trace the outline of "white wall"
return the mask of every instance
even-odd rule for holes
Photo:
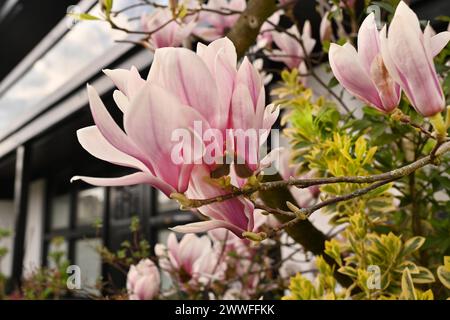
[[[24,276],[26,276],[41,265],[41,250],[43,233],[42,226],[44,206],[45,196],[45,180],[35,180],[30,185],[28,203],[27,221],[25,237],[24,268]]]
[[[14,224],[13,201],[11,200],[0,200],[0,229],[4,229],[9,230],[12,232],[14,228]],[[7,277],[11,275],[12,263],[13,236],[12,233],[11,236],[0,241],[0,247],[5,247],[9,250],[8,254],[4,257],[0,263],[0,272],[7,276]]]

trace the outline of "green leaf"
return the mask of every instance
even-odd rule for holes
[[[111,12],[113,4],[113,0],[101,0],[102,9],[108,17]]]
[[[378,6],[384,9],[390,13],[394,13],[394,7],[390,4],[385,2],[379,1],[374,1],[370,4]]]
[[[407,256],[418,250],[424,243],[426,239],[423,237],[418,236],[416,237],[410,238],[404,245],[404,247],[402,251],[402,255],[405,256]]]
[[[450,24],[450,16],[439,16],[434,19],[440,21],[449,22]]]
[[[401,283],[401,288],[402,290],[400,295],[400,299],[405,300],[417,300],[417,296],[416,295],[412,278],[409,269],[405,268],[405,270],[403,271]]]
[[[405,268],[409,269],[409,270],[411,274],[418,273],[419,273],[419,269],[417,265],[414,263],[410,261],[403,261],[398,267],[394,269],[394,271],[402,274]]]
[[[419,266],[418,269],[419,272],[417,273],[411,273],[412,278],[414,283],[421,284],[423,284],[435,282],[435,278],[431,271],[424,267]]]
[[[338,80],[334,77],[332,77],[328,83],[327,86],[328,88],[332,88],[338,85],[339,84]]]
[[[358,274],[357,270],[354,268],[350,266],[344,266],[340,268],[339,267],[338,272],[347,275],[352,278],[356,278]]]
[[[443,266],[439,266],[437,270],[437,274],[439,279],[446,288],[450,289],[450,256],[445,256],[444,259],[444,264]]]
[[[74,19],[81,20],[102,20],[102,19],[93,15],[86,13],[69,13],[68,15],[74,18]]]
[[[361,161],[367,149],[367,143],[363,136],[360,136],[355,143],[355,151],[356,159],[359,161]]]
[[[337,262],[339,266],[342,266],[341,254],[340,253],[339,243],[334,239],[330,240],[325,242],[325,248],[326,248],[324,252],[332,258]]]

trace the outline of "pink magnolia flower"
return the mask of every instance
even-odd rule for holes
[[[265,107],[264,85],[256,69],[246,58],[237,70],[237,58],[234,45],[228,38],[222,38],[206,46],[199,43],[196,53],[184,48],[157,48],[147,80],[142,80],[136,70],[104,70],[119,89],[113,96],[123,113],[123,131],[114,121],[93,88],[88,85],[88,94],[95,125],[78,131],[79,143],[92,155],[105,161],[139,170],[135,173],[121,178],[97,178],[81,176],[73,177],[97,186],[111,186],[147,183],[161,190],[168,196],[173,193],[186,193],[193,198],[207,198],[227,192],[205,181],[210,175],[217,162],[203,162],[211,144],[220,148],[212,148],[211,155],[214,161],[223,158],[224,151],[231,149],[237,159],[242,159],[250,172],[260,170],[271,163],[275,151],[263,158],[260,154],[262,144],[266,141],[271,128],[280,111],[272,106]],[[179,232],[200,232],[214,228],[228,228],[240,236],[246,231],[253,231],[253,206],[247,200],[235,199],[201,208],[201,212],[212,220],[197,224],[180,227]],[[173,134],[180,129],[187,131],[190,139],[180,142],[173,139]],[[203,142],[205,138],[199,130],[212,131],[212,142]],[[244,149],[235,132],[239,131],[244,138]],[[252,141],[245,140],[247,130],[257,135],[251,136]],[[228,131],[237,139],[229,139]],[[197,128],[199,122],[202,128]],[[200,150],[195,149],[200,144]]]
[[[235,296],[240,298],[251,299],[254,295],[259,284],[265,275],[265,271],[270,265],[270,258],[261,256],[260,246],[252,246],[250,240],[239,238],[229,231],[222,229],[216,229],[208,232],[208,234],[213,241],[213,245],[218,253],[223,252],[221,256],[221,266],[224,274],[232,278],[239,278],[239,283],[228,283],[229,287],[233,288],[238,285],[240,292],[236,292]],[[255,226],[257,230],[261,225],[267,221],[267,217],[260,214],[255,215]]]
[[[211,244],[211,240],[206,236],[198,237],[193,234],[184,235],[180,242],[178,242],[175,233],[171,232],[168,237],[167,246],[158,243],[155,247],[155,252],[159,259],[160,267],[165,271],[171,274],[175,274],[179,278],[182,283],[188,283],[192,285],[199,283],[204,283],[210,279],[213,275],[213,271],[217,271],[216,265],[217,263],[217,255]]]
[[[294,25],[287,30],[290,34],[302,39],[306,53],[296,39],[285,33],[274,31],[272,36],[275,43],[278,46],[279,50],[273,50],[273,56],[270,57],[271,60],[283,62],[291,69],[298,68],[305,57],[309,55],[314,48],[316,41],[312,36],[311,25],[309,21],[306,21],[303,28],[301,36],[296,25]]]
[[[147,259],[143,259],[136,265],[132,265],[129,270],[127,277],[127,288],[130,300],[150,300],[154,298],[158,295],[160,287],[160,276],[159,271],[155,264],[151,260]]]
[[[212,41],[224,36],[225,36],[238,19],[240,15],[238,14],[234,14],[224,15],[212,12],[204,11],[200,13],[198,25],[194,32],[199,37],[207,41]],[[246,6],[246,0],[209,0],[205,8],[225,12],[228,10],[241,12],[245,10]]]
[[[381,51],[385,65],[390,74],[402,88],[413,106],[419,113],[426,117],[435,115],[443,110],[445,106],[445,99],[434,64],[433,59],[447,44],[450,39],[450,32],[446,31],[433,36],[430,24],[426,27],[424,32],[421,31],[420,24],[417,15],[402,1],[398,5],[387,33],[385,25],[381,33]]]
[[[149,40],[150,45],[153,50],[158,48],[169,47],[176,47],[181,45],[183,40],[191,34],[196,25],[196,21],[192,19],[192,20],[186,22],[170,21],[174,18],[170,9],[165,8],[163,9],[155,9],[155,11],[149,14],[144,14],[141,19],[144,31],[153,32]]]
[[[194,122],[198,121],[202,122],[202,129],[207,130],[211,126],[216,129],[224,130],[227,126],[237,59],[234,45],[227,39],[221,39],[205,47],[199,46],[199,55],[184,48],[166,48],[157,50],[147,81],[142,80],[136,70],[105,70],[106,74],[114,81],[119,90],[115,92],[114,97],[119,107],[124,113],[124,131],[115,123],[93,88],[88,85],[88,91],[91,109],[96,126],[80,129],[77,133],[80,144],[94,156],[112,163],[137,169],[139,172],[120,178],[110,178],[74,177],[73,181],[80,179],[94,185],[107,186],[147,183],[159,189],[169,196],[172,192],[186,192],[193,165],[197,157],[186,163],[173,163],[172,152],[177,144],[171,139],[173,131],[180,128],[194,129]],[[194,134],[191,140],[197,140]],[[209,90],[204,90],[207,83]],[[183,146],[187,149],[193,149],[188,146]]]
[[[326,12],[322,18],[320,25],[320,39],[322,43],[326,41],[330,41],[331,40],[333,36],[332,32],[333,32],[332,28],[332,24],[330,20],[328,19],[329,13],[330,12]]]
[[[372,12],[364,21],[361,26],[358,35],[358,53],[351,44],[347,43],[343,46],[335,44],[331,44],[329,54],[330,65],[335,76],[342,86],[359,99],[369,104],[382,112],[387,113],[391,112],[398,106],[401,96],[400,86],[396,83],[387,70],[386,61],[382,58],[380,50],[380,42],[379,33],[377,29],[374,15]]]

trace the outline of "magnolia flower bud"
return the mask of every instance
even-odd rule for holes
[[[140,261],[137,265],[133,265],[131,266],[127,276],[127,288],[129,295],[130,300],[150,300],[154,298],[159,292],[160,282],[160,278],[159,271],[155,264],[149,259],[145,259]]]

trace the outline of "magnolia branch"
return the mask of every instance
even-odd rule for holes
[[[295,218],[271,230],[267,235],[269,238],[274,236],[278,233],[284,229],[292,226],[299,222],[308,218],[315,212],[327,206],[350,200],[364,195],[398,179],[401,177],[397,177],[384,181],[380,181],[369,186],[364,188],[359,189],[351,193],[345,195],[333,197],[318,203],[312,206],[303,208],[298,208],[292,207],[292,204],[288,204],[289,206],[296,216]],[[277,210],[272,213],[276,214]]]
[[[384,185],[409,175],[419,169],[430,164],[438,164],[439,157],[450,151],[450,142],[445,142],[436,149],[433,153],[405,166],[385,173],[365,176],[349,176],[318,178],[304,179],[292,179],[261,183],[254,186],[241,189],[236,189],[227,194],[207,199],[188,199],[180,194],[175,194],[171,196],[180,202],[185,208],[198,208],[202,206],[230,199],[241,196],[249,197],[255,192],[287,187],[292,186],[300,188],[307,188],[312,186],[341,183],[372,184],[348,194],[328,199],[312,206],[300,209],[288,203],[288,205],[292,212],[271,208],[265,205],[260,204],[256,204],[256,207],[270,213],[293,217],[297,217],[281,226],[283,229],[287,227],[309,217],[314,212],[326,206],[349,200],[363,195]]]

